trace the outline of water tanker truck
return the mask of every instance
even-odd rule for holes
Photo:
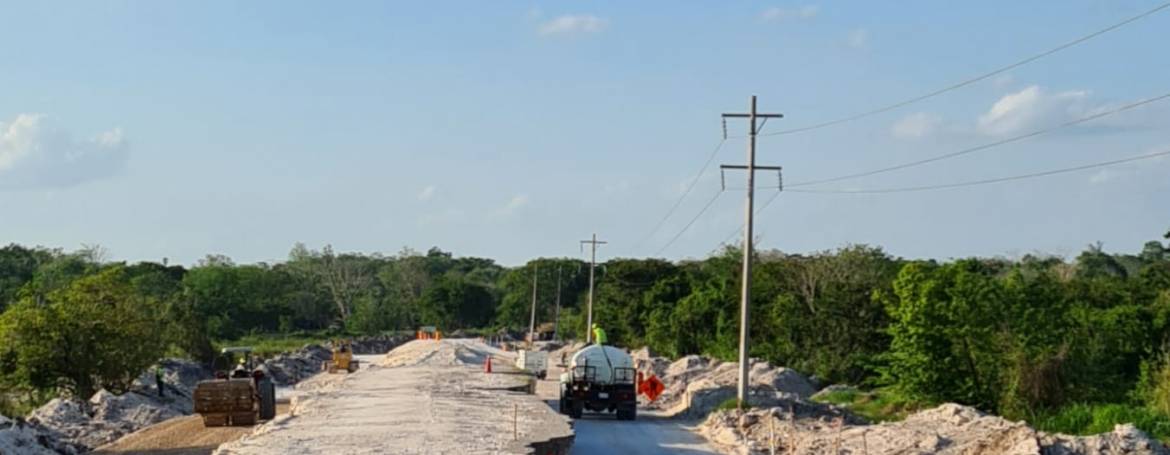
[[[560,377],[560,394],[559,411],[575,419],[580,418],[585,410],[596,412],[614,412],[618,420],[635,420],[637,405],[636,396],[636,371],[632,358],[622,350],[611,346],[591,345],[575,353],[568,364],[567,369]]]

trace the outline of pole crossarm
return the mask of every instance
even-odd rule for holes
[[[747,170],[749,166],[743,165],[729,165],[725,164],[720,166],[721,172],[721,188],[727,191],[725,172],[727,170]],[[783,185],[782,174],[782,166],[771,166],[757,165],[752,168],[755,171],[765,170],[766,171],[776,171],[778,179],[778,184],[777,188],[782,189]]]
[[[753,117],[752,113],[724,113],[720,115],[724,118],[749,118]],[[775,113],[755,113],[754,117],[759,118],[783,118],[783,114]]]

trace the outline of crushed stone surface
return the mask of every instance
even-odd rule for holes
[[[528,444],[573,434],[567,420],[532,395],[508,389],[528,387],[528,376],[516,373],[505,353],[473,341],[446,339],[442,341],[412,341],[393,350],[375,365],[349,375],[318,375],[298,385],[289,413],[257,428],[251,435],[219,447],[216,454],[307,454],[330,453],[365,454],[381,453],[404,454],[430,454],[529,453]],[[483,363],[490,356],[501,357],[493,363],[494,374],[484,374]]]

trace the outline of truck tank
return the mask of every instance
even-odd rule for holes
[[[593,345],[579,350],[571,359],[568,371],[573,371],[580,366],[592,367],[588,373],[594,377],[589,378],[591,382],[598,384],[611,384],[615,381],[614,368],[621,368],[634,369],[633,359],[624,351],[612,346],[605,346]],[[616,378],[620,381],[627,378]]]

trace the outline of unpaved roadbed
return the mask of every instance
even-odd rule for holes
[[[324,376],[306,381],[292,399],[291,414],[257,428],[254,433],[238,441],[221,446],[217,454],[303,454],[334,453],[363,454],[370,453],[427,454],[530,453],[529,445],[552,439],[573,437],[567,419],[549,408],[535,396],[507,390],[526,386],[527,376],[516,374],[503,359],[495,364],[495,374],[483,374],[482,365],[487,355],[502,354],[487,346],[467,340],[415,341],[395,349],[378,364],[349,375]],[[516,418],[514,437],[513,414]]]

